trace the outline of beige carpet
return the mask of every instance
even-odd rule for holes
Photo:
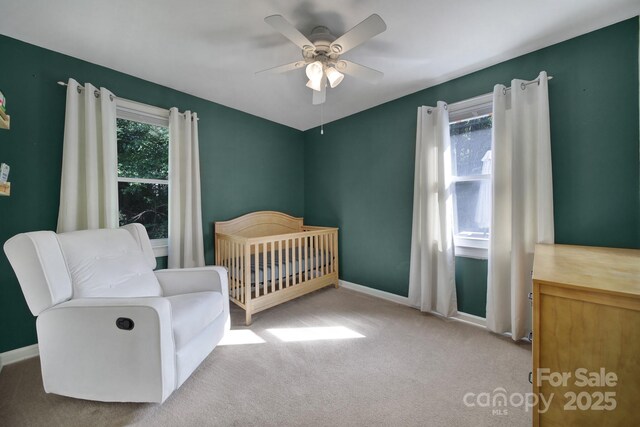
[[[250,330],[266,342],[262,343],[218,346],[193,375],[163,404],[119,404],[85,401],[43,393],[38,358],[6,366],[0,373],[0,426],[98,426],[102,425],[177,426],[304,426],[530,426],[532,412],[509,406],[507,415],[492,415],[492,408],[464,406],[463,398],[466,392],[491,392],[500,386],[510,393],[531,391],[527,376],[531,366],[530,346],[493,335],[478,327],[423,314],[413,309],[343,289],[328,288],[256,315]],[[343,327],[339,331],[352,331],[365,337],[293,342],[283,342],[267,329],[274,328],[337,327]],[[244,329],[242,311],[235,308],[232,312],[233,330]]]

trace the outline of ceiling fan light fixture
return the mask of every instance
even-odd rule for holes
[[[310,79],[307,83],[306,85],[307,87],[319,92],[321,91],[321,79],[316,80],[312,80]]]
[[[306,75],[311,81],[315,81],[319,82],[322,78],[323,74],[323,64],[319,61],[315,61],[308,64],[306,68]]]
[[[331,88],[335,88],[336,87],[340,84],[344,77],[344,74],[343,74],[334,68],[332,67],[328,67],[325,72],[330,84]]]

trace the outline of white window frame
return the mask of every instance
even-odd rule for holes
[[[116,98],[116,118],[123,119],[148,124],[165,127],[169,128],[169,110],[140,103],[120,98]],[[168,256],[168,237],[161,239],[150,239],[151,244],[156,257]],[[118,177],[118,182],[122,182],[156,184],[164,184],[169,185],[169,180],[134,178]]]
[[[493,102],[493,94],[489,93],[481,96],[469,99],[448,105],[449,117],[450,124],[471,118],[483,116],[492,112]],[[489,241],[487,238],[469,237],[462,236],[454,234],[455,255],[464,257],[482,259],[488,259],[488,253]],[[456,176],[452,176],[452,185],[458,182],[483,181],[490,180],[491,174],[484,174],[482,175]],[[457,228],[457,219],[455,218],[454,229]]]

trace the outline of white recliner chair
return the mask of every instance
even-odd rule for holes
[[[115,229],[88,230],[57,234],[48,230],[19,234],[5,242],[4,250],[18,278],[30,310],[37,317],[37,332],[45,392],[91,400],[121,402],[162,402],[184,382],[214,348],[229,328],[229,307],[227,273],[223,267],[209,267],[153,271],[156,262],[145,228],[138,223]]]

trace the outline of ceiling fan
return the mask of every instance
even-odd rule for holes
[[[308,37],[304,35],[291,24],[282,15],[273,15],[266,17],[264,21],[302,49],[302,60],[260,71],[255,74],[266,73],[282,73],[306,67],[306,74],[309,80],[306,86],[313,89],[313,96],[312,103],[316,105],[324,103],[326,98],[327,80],[331,88],[338,86],[343,79],[345,74],[374,83],[383,77],[384,73],[340,58],[343,54],[386,30],[386,24],[379,15],[374,13],[337,39],[326,26],[316,26]]]

